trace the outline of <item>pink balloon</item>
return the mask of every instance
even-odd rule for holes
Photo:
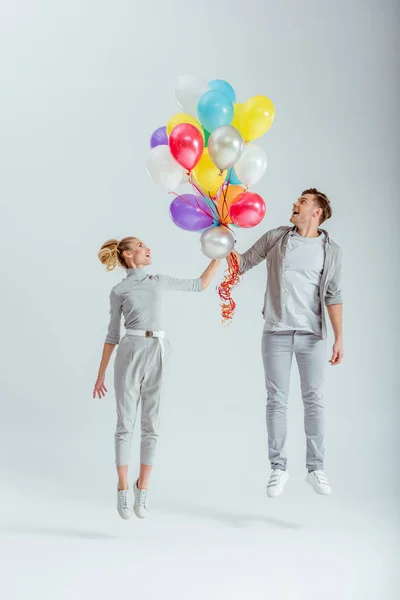
[[[194,125],[187,123],[183,123],[176,126],[171,132],[169,139],[169,146],[172,155],[177,162],[188,171],[191,171],[199,161],[202,155],[204,147],[204,142],[203,137],[199,130]]]
[[[233,223],[239,227],[250,228],[259,224],[264,218],[266,211],[266,206],[262,197],[256,193],[250,192],[243,192],[236,197],[230,208],[230,216]]]

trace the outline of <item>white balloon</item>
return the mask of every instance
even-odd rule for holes
[[[182,178],[180,183],[181,185],[184,184],[189,183],[189,177],[188,173],[184,170],[183,171]]]
[[[202,95],[209,91],[208,84],[198,77],[190,75],[179,76],[175,90],[175,95],[178,105],[182,108],[184,112],[193,116],[198,120],[197,106]]]
[[[175,160],[171,154],[169,146],[161,145],[152,149],[147,163],[147,170],[150,177],[156,184],[160,185],[168,190],[174,190],[180,185],[183,176],[184,170]]]
[[[265,152],[262,147],[255,144],[248,144],[245,148],[239,160],[235,165],[235,171],[238,178],[245,186],[252,186],[259,182],[265,173],[267,166],[267,157]]]

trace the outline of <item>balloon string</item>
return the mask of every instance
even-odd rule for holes
[[[226,222],[229,216],[229,210],[226,198],[227,198],[227,194],[230,184],[232,169],[230,169],[228,173],[228,179],[225,183],[224,181],[223,198],[223,207],[222,205],[223,211],[223,221]]]
[[[204,197],[205,195],[205,194],[202,189],[198,186],[197,185],[194,181],[192,174],[190,173],[189,177],[189,181],[190,183],[198,194]]]
[[[224,188],[226,184],[225,180],[218,190],[216,196],[216,200],[219,201],[221,194],[222,193]]]
[[[233,251],[229,256],[230,260],[229,263],[229,267],[222,282],[217,289],[219,296],[222,301],[221,308],[222,320],[222,324],[229,324],[232,320],[237,305],[231,296],[232,289],[239,284],[240,280],[239,264],[235,254]]]

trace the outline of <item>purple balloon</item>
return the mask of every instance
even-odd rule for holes
[[[163,126],[154,131],[152,135],[150,140],[150,144],[151,148],[153,148],[160,145],[168,145],[168,137],[167,133],[166,128],[167,127]]]
[[[188,231],[200,231],[213,225],[213,218],[211,210],[205,199],[199,195],[189,194],[184,194],[175,198],[170,205],[170,215],[174,223],[179,227]]]

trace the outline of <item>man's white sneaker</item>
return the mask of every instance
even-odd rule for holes
[[[271,473],[267,487],[267,497],[276,497],[282,494],[284,490],[284,485],[288,480],[289,476],[288,472],[278,469],[274,469]]]
[[[137,484],[137,480],[134,485],[134,490],[135,500],[133,509],[137,517],[141,519],[145,519],[148,515],[147,489],[139,490]]]
[[[117,508],[118,512],[122,519],[128,520],[127,519],[131,518],[132,514],[132,510],[131,505],[129,501],[129,490],[117,490]]]
[[[306,478],[306,482],[313,487],[314,491],[319,494],[324,495],[330,495],[332,491],[330,483],[325,473],[321,470],[315,470],[307,473]]]

